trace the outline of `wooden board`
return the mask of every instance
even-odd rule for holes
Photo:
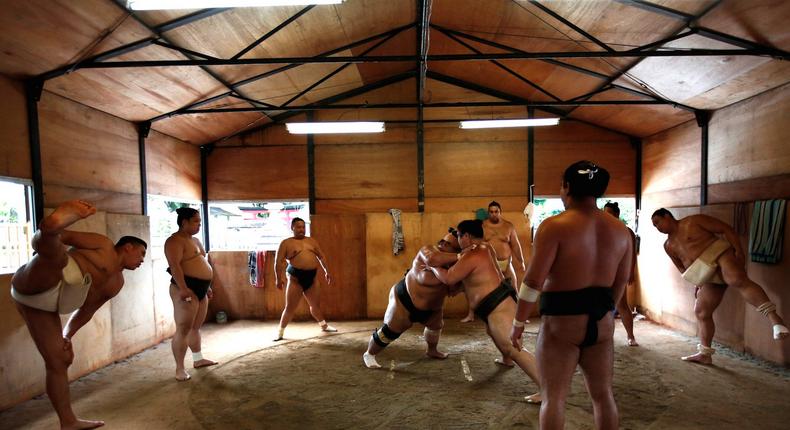
[[[186,142],[197,145],[221,141],[227,136],[240,132],[248,128],[268,124],[271,119],[262,113],[256,112],[225,112],[221,113],[214,113],[179,115],[160,120],[152,124],[152,128],[163,133],[174,137]],[[251,106],[248,102],[239,100],[235,98],[226,97],[198,108],[198,109],[219,108],[247,108]]]
[[[565,120],[556,127],[537,127],[535,131],[535,159],[534,164],[535,196],[558,196],[564,170],[571,164],[580,160],[590,160],[604,167],[609,171],[611,178],[606,195],[633,195],[635,191],[635,150],[628,140],[613,133],[603,131],[594,127]]]
[[[132,124],[45,91],[39,106],[42,166],[43,179],[48,196],[57,200],[45,200],[47,205],[56,205],[61,199],[83,198],[65,191],[87,192],[107,195],[116,202],[131,200],[111,207],[139,208],[140,178],[139,157],[137,141],[137,132]],[[64,191],[58,198],[55,190]],[[140,213],[138,209],[127,213]],[[129,199],[120,196],[127,195]]]
[[[125,15],[121,9],[110,2],[102,0],[88,0],[76,2],[53,2],[46,0],[33,0],[21,2],[4,2],[3,12],[0,16],[0,25],[4,30],[0,36],[0,73],[17,78],[30,77],[76,61],[84,55],[91,55],[88,49],[94,41],[100,38],[102,32],[114,26]],[[118,46],[150,36],[150,33],[132,20],[128,20],[129,24],[120,26],[117,32],[112,32],[105,40],[104,47]]]
[[[0,176],[4,176],[28,179],[32,178],[27,126],[26,102],[24,88],[21,82],[0,75],[0,97],[4,101],[0,106],[0,133],[3,137],[3,142],[0,146]]]
[[[70,200],[81,199],[91,202],[98,210],[110,213],[127,214],[142,214],[142,206],[141,197],[138,191],[131,193],[121,192],[91,188],[85,188],[56,184],[47,183],[45,179],[43,194],[44,194],[44,201],[47,206],[56,206]]]
[[[307,155],[305,147],[295,146],[271,146],[267,147],[241,148],[217,148],[208,158],[208,188],[209,200],[255,200],[278,199],[304,199],[308,197],[307,180]]]
[[[47,89],[62,96],[130,121],[144,121],[161,114],[173,111],[183,106],[227,91],[226,87],[198,67],[180,66],[182,67],[167,67],[120,69],[88,69],[47,81]],[[185,56],[177,52],[158,46],[149,46],[114,58],[120,61],[173,60],[186,60]]]
[[[153,194],[174,197],[181,197],[196,200],[201,200],[200,161],[200,150],[196,147],[152,130],[146,140],[146,147],[145,151],[147,190],[148,194]]]
[[[321,306],[327,318],[336,319],[357,319],[366,317],[366,230],[365,215],[349,214],[339,215],[325,214],[311,216],[311,236],[317,240],[326,256],[330,272],[333,278],[332,285],[327,286],[320,276],[316,278],[321,286]],[[376,270],[374,266],[370,270]]]
[[[710,184],[708,188],[708,200],[710,204],[714,204],[740,202],[750,202],[758,200],[777,199],[790,199],[790,174],[781,174],[783,175],[769,176],[726,183],[714,184]]]
[[[318,214],[363,214],[377,212],[386,212],[392,208],[400,209],[405,212],[417,212],[417,200],[415,196],[411,198],[368,199],[320,199],[316,200],[315,212]]]
[[[642,191],[645,194],[700,186],[701,130],[695,121],[688,121],[678,126],[652,136],[643,140]],[[670,206],[680,206],[684,204],[678,202]],[[694,204],[698,203],[698,199]]]
[[[320,199],[379,198],[401,198],[416,197],[417,190],[416,159],[416,144],[370,144],[368,145],[320,145],[315,148],[316,197]]]
[[[344,145],[355,144],[375,144],[375,145],[392,143],[416,146],[416,131],[413,124],[398,124],[386,125],[383,133],[368,134],[364,133],[354,134],[327,134],[314,136],[314,143],[317,145],[335,145],[340,144]],[[324,117],[331,115],[335,110],[319,114],[316,121],[331,121],[335,119]],[[365,120],[362,118],[354,118],[353,120]]]
[[[787,140],[790,117],[790,84],[716,112],[711,119],[709,135],[709,183],[713,184],[790,173],[790,151]]]
[[[463,143],[432,143],[425,145],[425,197],[448,197],[500,195],[505,196],[527,196],[527,144],[525,140],[506,142]],[[468,130],[470,134],[477,133],[483,135],[491,134],[490,130]]]

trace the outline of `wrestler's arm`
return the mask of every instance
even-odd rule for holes
[[[180,299],[185,301],[195,295],[187,288],[184,276],[183,270],[180,264],[183,258],[183,245],[178,240],[171,236],[171,237],[167,239],[164,246],[165,256],[168,262],[172,278],[179,290]]]
[[[468,276],[469,276],[475,267],[475,261],[476,255],[472,251],[461,255],[457,263],[448,269],[441,267],[429,267],[433,272],[439,281],[447,285],[452,285],[460,282]]]
[[[66,230],[61,233],[60,238],[64,244],[80,249],[89,249],[93,250],[98,249],[111,249],[114,245],[110,239],[103,235],[95,233],[83,232],[79,232]]]
[[[698,225],[705,230],[715,234],[719,234],[724,236],[734,249],[736,258],[742,259],[744,255],[739,239],[733,228],[731,226],[716,218],[704,215],[700,215],[697,217]]]
[[[83,305],[72,314],[63,329],[63,336],[67,343],[72,339],[76,332],[89,322],[97,310],[119,292],[124,283],[124,277],[119,273],[105,283],[103,287],[104,291],[98,291],[92,286]]]
[[[284,239],[280,244],[276,252],[275,261],[275,284],[278,289],[282,289],[285,285],[286,279],[285,271],[286,265],[285,257],[286,253],[286,241],[289,239]]]
[[[557,235],[553,220],[547,218],[538,228],[533,244],[533,253],[525,274],[524,284],[528,287],[534,290],[541,291],[544,283],[556,258],[558,247]],[[519,321],[525,321],[531,313],[536,303],[519,298],[515,319]]]
[[[670,248],[667,240],[664,244],[664,248],[666,253],[669,257],[680,273],[682,273],[685,271],[685,267],[683,263],[674,253]]]
[[[627,246],[626,250],[619,263],[612,289],[613,287],[613,293],[614,303],[619,303],[620,300],[626,289],[628,282],[632,279],[633,251],[634,247],[632,245],[631,239],[629,233],[629,246]]]
[[[207,262],[212,270],[212,279],[209,287],[207,290],[206,296],[210,299],[213,299],[213,288],[218,280],[214,266],[211,258],[205,250],[200,240],[194,239],[199,249],[201,254],[205,257]]]
[[[516,274],[517,280],[521,281],[525,274],[525,263],[522,248],[514,225],[511,227],[510,234],[509,243],[511,250],[512,260],[512,264]]]
[[[426,265],[435,267],[442,266],[446,266],[457,261],[458,259],[458,254],[443,252],[441,251],[435,246],[426,245],[421,248],[419,252],[419,256]]]
[[[327,285],[331,285],[331,277],[328,271],[328,266],[326,263],[325,256],[319,245],[317,241],[311,238],[314,244],[315,254],[320,265],[323,269]]]

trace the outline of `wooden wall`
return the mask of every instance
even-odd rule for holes
[[[197,147],[152,130],[145,142],[145,150],[147,189],[148,194],[167,196],[174,196],[197,200],[201,200],[200,161],[200,151]]]
[[[322,276],[317,276],[316,283],[320,288],[321,307],[327,319],[344,320],[366,317],[365,222],[365,215],[351,214],[340,215],[324,214],[313,216],[311,220],[311,234],[319,243],[326,257],[333,282],[328,286]],[[210,258],[216,273],[214,285],[215,297],[209,308],[209,319],[213,319],[217,311],[225,311],[231,319],[257,319],[278,320],[285,305],[284,290],[276,289],[274,273],[275,253],[271,251],[267,252],[264,274],[264,284],[262,288],[256,288],[251,285],[247,265],[248,253],[236,251],[211,251]],[[302,300],[295,315],[295,320],[307,320],[312,319],[306,301]]]
[[[658,207],[668,207],[677,218],[703,212],[732,224],[735,201],[749,203],[749,215],[755,199],[790,198],[790,147],[786,142],[789,128],[790,86],[786,85],[715,112],[709,126],[708,190],[710,206],[699,207],[700,173],[700,130],[695,121],[689,122],[645,139],[643,143],[643,208],[640,220],[641,252],[639,256],[640,278],[639,306],[653,319],[693,335],[696,331],[696,320],[693,313],[693,287],[684,282],[661,247],[666,237],[652,227],[650,216]],[[790,365],[790,344],[774,342],[770,337],[770,324],[731,288],[714,317],[717,325],[716,341],[786,366]],[[785,288],[790,270],[790,259],[785,251],[783,261],[774,265],[747,262],[747,274],[765,289],[770,298],[777,304],[779,313],[790,320],[790,290]],[[790,240],[790,211],[785,222],[785,249]],[[741,237],[742,246],[748,250],[748,234]]]
[[[42,170],[45,204],[49,206],[56,206],[64,201],[79,198],[91,201],[101,210],[118,213],[141,213],[140,178],[137,131],[133,124],[45,91],[39,104],[39,115]]]
[[[23,179],[32,179],[29,147],[28,142],[27,121],[25,91],[22,83],[0,75],[0,97],[3,101],[0,105],[0,135],[2,135],[2,142],[0,146],[0,176],[13,177]]]

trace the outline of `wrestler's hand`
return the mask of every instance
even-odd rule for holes
[[[72,344],[70,339],[67,335],[63,335],[63,339],[64,343],[63,350],[68,352],[73,353]]]
[[[190,302],[196,299],[196,295],[190,290],[185,288],[186,289],[180,289],[179,292],[179,296],[182,301],[186,302]]]
[[[521,350],[522,346],[522,337],[524,329],[523,327],[512,326],[510,336],[511,342],[513,346]]]
[[[210,286],[209,288],[206,295],[208,299],[213,299],[214,295],[213,289]]]
[[[331,285],[332,279],[330,275],[330,274],[325,272],[325,277],[327,285]]]

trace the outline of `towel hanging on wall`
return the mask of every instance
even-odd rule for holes
[[[397,209],[391,209],[387,212],[389,212],[393,219],[392,242],[392,247],[393,255],[398,255],[401,250],[402,252],[405,248],[405,243],[402,228],[400,216],[401,216],[401,211]]]
[[[749,250],[752,262],[758,262],[774,264],[780,261],[782,257],[783,231],[786,208],[786,201],[781,199],[776,200],[756,201],[754,206],[750,231],[749,246]]]

